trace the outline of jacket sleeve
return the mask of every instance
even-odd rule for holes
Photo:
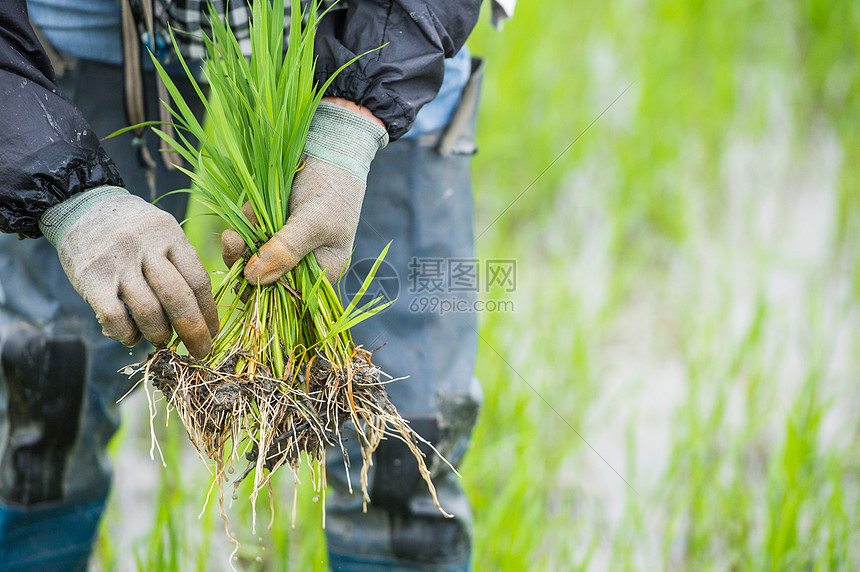
[[[1,0],[0,5],[0,121],[0,231],[33,238],[41,236],[37,223],[44,211],[77,193],[106,184],[122,186],[122,180],[114,164],[105,154],[96,135],[74,105],[58,92],[50,63],[30,25],[25,0]]]
[[[370,109],[387,127],[391,141],[407,132],[421,107],[435,97],[442,83],[445,59],[454,56],[463,45],[477,21],[480,9],[481,0],[350,0],[343,9],[333,9],[320,20],[315,47],[317,58],[317,81],[324,82],[342,65],[364,52],[386,46],[361,58],[338,75],[326,92],[327,96],[342,97]]]

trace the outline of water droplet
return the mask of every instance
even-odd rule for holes
[[[238,500],[238,494],[234,492],[232,496],[233,501],[234,500]]]
[[[318,502],[320,497],[319,495],[315,495],[313,498],[313,502]]]

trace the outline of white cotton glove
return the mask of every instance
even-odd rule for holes
[[[210,278],[177,221],[168,213],[118,187],[104,186],[78,194],[47,210],[40,219],[40,228],[47,239],[57,248],[62,266],[74,288],[93,309],[105,335],[128,345],[134,345],[142,336],[158,347],[169,342],[173,329],[194,357],[202,358],[210,351],[212,339],[219,328],[217,309],[212,296]]]
[[[286,224],[250,258],[245,268],[245,278],[252,284],[268,284],[274,282],[297,265],[311,251],[332,285],[338,280],[351,254],[365,190],[368,171],[375,154],[388,143],[388,134],[383,126],[353,111],[332,103],[321,102],[310,125],[305,149],[304,166],[294,178],[289,201],[289,214]],[[232,228],[222,233],[222,255],[229,268],[241,256],[246,247],[240,236]],[[256,222],[250,209],[245,207],[244,212],[252,223]]]

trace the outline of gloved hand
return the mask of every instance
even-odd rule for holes
[[[304,166],[295,176],[291,190],[287,223],[249,260],[245,268],[245,278],[252,284],[268,284],[277,280],[294,267],[307,253],[312,252],[331,283],[336,283],[350,256],[360,214],[370,164],[378,150],[384,148],[388,141],[386,129],[379,123],[334,103],[321,102],[310,125],[305,149]],[[245,248],[244,242],[235,230],[229,229],[222,234],[222,255],[229,268],[240,257]],[[253,224],[257,221],[249,207],[242,210]]]
[[[57,248],[62,266],[74,288],[94,310],[105,335],[130,346],[138,343],[141,335],[158,347],[169,342],[173,328],[193,356],[201,359],[210,351],[212,338],[218,331],[219,321],[208,275],[180,226],[170,214],[118,187],[104,186],[78,194],[47,210],[40,219],[40,228],[48,240]]]

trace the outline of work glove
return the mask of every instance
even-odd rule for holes
[[[311,122],[306,142],[303,168],[295,175],[289,199],[289,215],[284,226],[249,259],[243,274],[250,284],[268,284],[274,282],[297,265],[311,251],[332,285],[338,280],[351,254],[365,190],[368,171],[375,154],[387,144],[388,136],[384,127],[374,121],[333,103],[321,102]],[[229,268],[241,257],[246,247],[239,234],[231,228],[222,233],[222,257]],[[257,224],[252,211],[247,204],[243,211],[252,224]]]
[[[103,186],[76,195],[47,210],[40,219],[40,228],[45,236],[57,249],[62,266],[74,288],[94,310],[105,335],[130,346],[144,337],[156,346],[163,346],[170,340],[173,329],[194,357],[203,358],[208,352],[219,325],[216,305],[212,296],[209,276],[176,220],[168,213],[118,187]]]

